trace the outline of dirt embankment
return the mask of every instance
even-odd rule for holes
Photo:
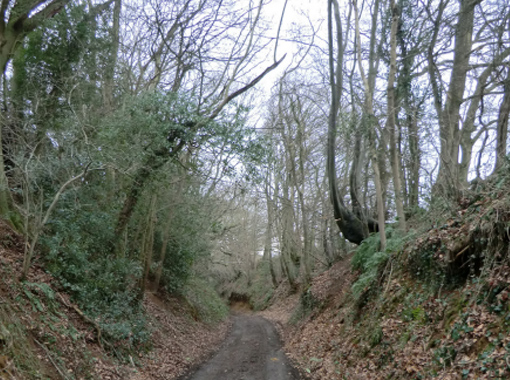
[[[273,304],[263,315],[277,322],[282,327],[286,353],[311,380],[362,379],[378,380],[389,379],[435,379],[439,380],[488,379],[510,379],[510,201],[507,188],[500,189],[499,184],[485,194],[478,195],[452,217],[433,228],[414,236],[400,251],[392,252],[389,261],[380,269],[375,282],[368,286],[357,296],[351,290],[354,282],[358,280],[348,259],[335,264],[331,269],[314,278],[310,287],[302,294],[289,297],[290,288],[284,284],[277,289]]]
[[[177,300],[166,302],[152,294],[147,294],[144,303],[147,312],[151,317],[154,330],[152,338],[153,349],[148,355],[141,357],[139,369],[128,380],[165,380],[174,379],[182,375],[191,368],[204,360],[214,353],[225,337],[229,329],[230,321],[225,321],[219,325],[212,326],[193,320],[183,304]]]
[[[214,327],[196,320],[185,301],[177,299],[163,299],[156,295],[147,293],[143,303],[151,324],[153,349],[149,352],[131,356],[128,360],[131,364],[115,360],[115,348],[108,350],[98,342],[101,332],[98,326],[84,315],[66,293],[62,291],[55,279],[36,261],[31,268],[26,282],[19,281],[23,259],[23,239],[4,222],[0,220],[0,379],[25,380],[46,378],[55,379],[150,380],[166,380],[176,378],[211,354],[222,342],[228,329],[228,321]]]

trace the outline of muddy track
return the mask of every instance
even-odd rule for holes
[[[199,366],[195,371],[180,378],[180,380],[300,380],[299,372],[291,366],[282,349],[278,335],[272,323],[261,317],[250,315],[235,315],[233,319],[233,325],[231,331],[217,353],[208,361]]]

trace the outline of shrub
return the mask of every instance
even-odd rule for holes
[[[144,312],[137,296],[137,282],[141,275],[141,268],[139,262],[128,257],[116,257],[110,253],[110,241],[113,240],[112,218],[110,214],[96,210],[61,208],[52,221],[50,231],[40,240],[47,267],[87,316],[98,322],[107,343],[111,346],[123,347],[129,350],[145,345],[148,341],[149,333],[146,326]]]

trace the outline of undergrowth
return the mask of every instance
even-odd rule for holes
[[[352,294],[357,301],[378,282],[381,272],[391,256],[399,252],[403,249],[405,243],[412,235],[412,233],[407,235],[388,227],[387,232],[386,246],[384,251],[380,251],[380,234],[373,234],[363,241],[356,251],[351,262],[353,269],[360,271],[360,275],[358,279],[352,286]]]
[[[216,323],[226,318],[229,312],[228,307],[215,290],[213,285],[206,280],[193,275],[185,287],[183,291],[184,296],[192,307],[195,313],[197,318],[204,322],[212,324]]]
[[[139,302],[137,288],[142,269],[137,261],[128,257],[118,257],[111,254],[110,249],[113,238],[111,214],[62,209],[52,225],[53,233],[45,235],[41,241],[47,268],[88,317],[96,322],[101,329],[105,347],[111,349],[120,357],[126,357],[129,353],[147,349],[150,337],[145,314],[142,306]]]
[[[309,288],[300,294],[300,301],[289,319],[289,324],[296,324],[300,321],[312,314],[315,311],[319,311],[324,306],[324,302],[318,301],[313,295]]]
[[[258,265],[255,273],[254,278],[248,290],[251,305],[253,309],[257,311],[266,309],[270,304],[275,290],[272,282],[269,264],[268,260],[261,260]]]

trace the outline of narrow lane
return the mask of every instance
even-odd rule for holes
[[[272,323],[258,316],[246,315],[238,315],[234,317],[232,330],[219,350],[208,362],[202,364],[194,373],[185,376],[180,380],[300,380],[299,373],[291,366],[282,349],[278,335]]]

